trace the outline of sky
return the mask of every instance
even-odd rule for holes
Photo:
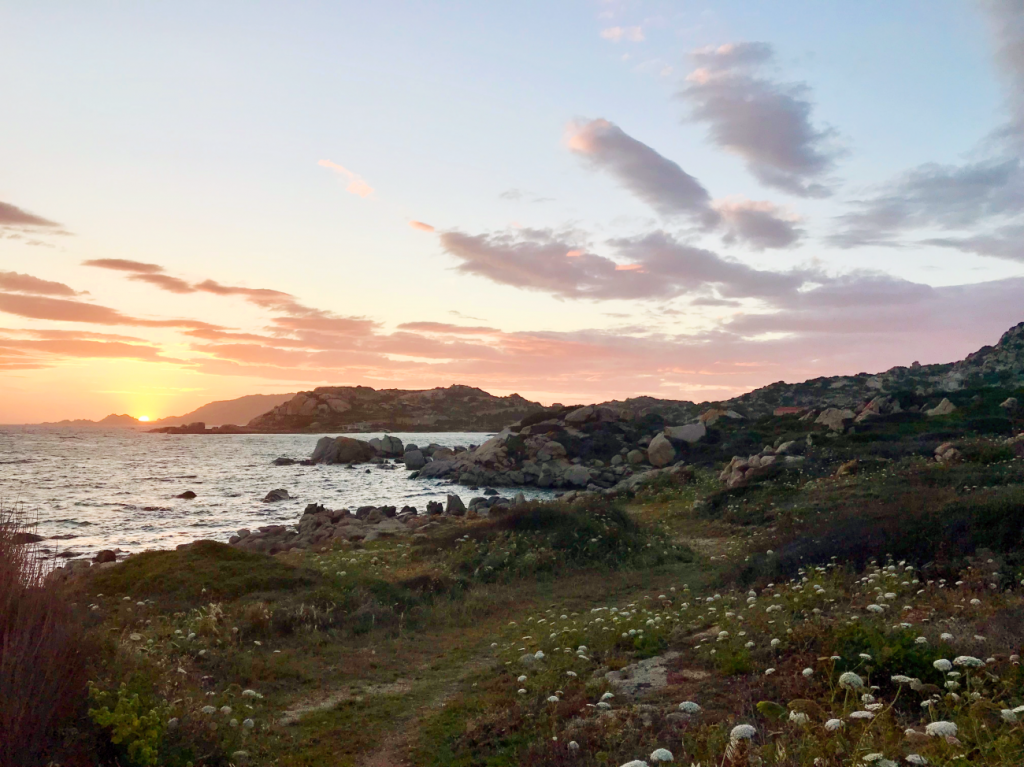
[[[713,0],[565,0],[561,2],[180,2],[0,1],[0,424],[101,417],[112,412],[158,417],[183,413],[212,400],[333,385],[417,388],[465,384],[545,402],[590,402],[641,395],[714,402],[767,384],[960,359],[1024,319],[1024,2],[1020,0]]]

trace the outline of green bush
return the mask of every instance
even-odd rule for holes
[[[102,691],[90,682],[90,697],[98,706],[87,711],[94,724],[109,730],[111,743],[123,750],[131,764],[146,766],[158,764],[160,746],[163,739],[167,717],[167,708],[160,705],[149,707],[143,704],[139,695],[130,693],[126,684],[121,684],[117,691]]]

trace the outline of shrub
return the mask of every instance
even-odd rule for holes
[[[86,663],[91,652],[91,644],[86,640],[84,627],[68,601],[65,587],[56,581],[46,579],[46,565],[32,544],[19,544],[25,531],[21,517],[13,510],[0,507],[0,763],[7,765],[40,763],[40,755],[48,750],[49,738],[57,724],[80,709],[86,698]]]
[[[110,730],[110,742],[124,750],[130,763],[145,766],[157,764],[159,748],[164,734],[167,713],[164,707],[145,708],[138,694],[130,694],[126,685],[122,684],[116,692],[105,692],[90,684],[90,696],[98,706],[89,710],[89,717],[99,726]]]

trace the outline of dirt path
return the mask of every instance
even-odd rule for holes
[[[359,761],[360,767],[415,767],[409,757],[410,748],[421,721],[452,699],[466,679],[491,665],[494,661],[489,655],[482,653],[461,667],[460,673],[442,681],[428,700],[411,711],[408,716],[399,721],[376,748]]]

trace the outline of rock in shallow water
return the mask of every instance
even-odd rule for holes
[[[262,501],[266,503],[277,502],[282,500],[286,500],[291,498],[287,490],[279,488],[270,491]]]

